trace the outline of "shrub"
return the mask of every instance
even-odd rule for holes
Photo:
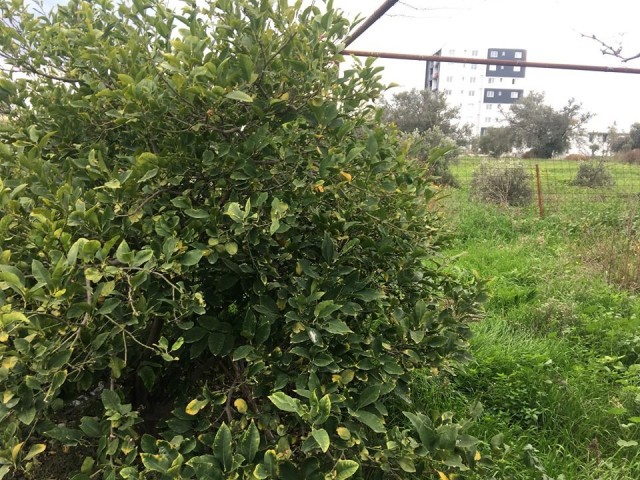
[[[640,149],[631,149],[633,150],[622,151],[617,153],[616,157],[622,161],[631,164],[640,164]]]
[[[602,160],[598,161],[588,162],[582,162],[579,164],[575,179],[573,181],[574,185],[593,188],[596,187],[612,186],[616,181]]]
[[[0,25],[2,55],[22,76],[0,75],[1,111],[12,111],[0,134],[0,348],[3,400],[0,406],[0,475],[85,479],[359,478],[433,477],[439,471],[475,466],[477,440],[465,434],[466,426],[409,401],[411,371],[417,367],[447,369],[468,358],[469,323],[478,318],[478,287],[473,275],[461,273],[442,255],[439,216],[429,205],[434,193],[422,166],[404,156],[396,132],[380,126],[372,102],[383,90],[372,60],[340,72],[341,48],[350,24],[327,4],[328,11],[260,0],[188,2],[177,16],[158,1],[111,3],[74,1],[43,17],[18,0],[0,0],[0,15],[12,21]],[[66,470],[44,474],[37,457],[46,449],[51,456],[68,451]]]
[[[533,190],[531,186],[531,176],[527,173],[523,164],[509,161],[483,161],[473,173],[471,185],[472,194],[478,199],[482,201],[513,206],[523,206],[529,204],[533,199]]]
[[[565,160],[576,161],[585,161],[589,160],[589,156],[582,154],[578,154],[572,153],[574,154],[569,154],[565,156]]]

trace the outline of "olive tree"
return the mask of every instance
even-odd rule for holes
[[[74,0],[46,15],[35,13],[21,0],[0,0],[0,51],[5,67],[0,75],[0,109],[7,115],[0,131],[0,343],[2,399],[0,406],[0,477],[21,472],[33,478],[216,479],[228,478],[297,479],[397,478],[414,474],[419,478],[474,466],[485,460],[462,423],[411,402],[411,372],[416,369],[445,370],[468,358],[469,323],[478,318],[481,295],[475,277],[453,267],[441,253],[440,219],[429,202],[435,194],[430,177],[406,155],[395,131],[381,126],[373,101],[382,93],[378,69],[371,60],[340,71],[342,43],[351,24],[328,1],[324,8],[264,0],[185,1],[175,13],[159,0],[133,0],[133,4]]]

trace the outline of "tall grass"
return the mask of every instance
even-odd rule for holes
[[[455,167],[462,188],[448,191],[442,203],[455,239],[449,253],[459,255],[459,262],[487,279],[490,298],[486,304],[486,319],[475,327],[472,350],[475,360],[456,376],[419,374],[414,391],[415,401],[430,402],[435,410],[461,412],[478,399],[486,408],[473,432],[489,444],[492,437],[501,432],[510,448],[494,452],[494,466],[480,478],[624,479],[640,479],[640,300],[636,294],[640,276],[640,231],[636,206],[611,195],[602,195],[598,201],[557,203],[542,220],[534,209],[484,205],[470,199],[464,173],[472,171],[474,161],[466,158]],[[546,172],[569,193],[577,187],[570,184],[571,172],[563,170]],[[616,178],[615,189],[627,195],[626,182]],[[614,175],[623,172],[622,167],[611,166]],[[640,185],[640,169],[636,173]]]

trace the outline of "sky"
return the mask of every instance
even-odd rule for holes
[[[490,47],[526,49],[528,61],[640,67],[640,59],[623,64],[619,59],[603,55],[597,42],[581,37],[581,33],[593,34],[614,45],[623,44],[623,53],[630,55],[640,53],[640,29],[636,26],[640,15],[640,0],[400,0],[395,6],[349,47],[355,50],[380,51],[404,53],[431,54],[443,47],[469,49],[481,49]],[[615,122],[620,131],[626,131],[632,122],[640,122],[640,75],[539,69],[526,69],[530,90],[544,92],[548,103],[559,109],[572,97],[582,104],[585,110],[595,114],[589,125],[590,130],[604,131]],[[424,62],[389,60],[380,59],[377,64],[384,66],[383,82],[400,84],[397,90],[424,87]],[[334,0],[334,5],[343,10],[347,17],[369,16],[384,0]],[[43,0],[46,5],[62,4],[62,0]],[[321,6],[323,0],[305,0],[314,2]]]
[[[640,59],[624,63],[614,57],[602,55],[599,44],[582,37],[581,33],[596,36],[616,46],[622,44],[622,52],[630,56],[640,52],[640,29],[636,26],[640,15],[640,0],[610,0],[604,1],[584,0],[401,0],[349,47],[354,50],[379,51],[422,54],[431,54],[443,47],[468,49],[493,47],[526,49],[528,61],[616,66],[640,67]],[[559,109],[573,96],[586,110],[595,114],[589,125],[590,130],[604,131],[615,122],[619,130],[624,131],[634,122],[640,122],[640,75],[541,69],[527,70],[528,85],[532,90],[544,92],[548,103]],[[424,62],[391,60],[382,60],[378,63],[384,67],[383,80],[387,83],[398,83],[400,89],[424,87]],[[335,5],[351,18],[359,14],[366,17],[382,4],[383,0],[335,0]]]

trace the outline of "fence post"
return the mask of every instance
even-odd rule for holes
[[[542,194],[541,185],[541,179],[540,175],[539,164],[536,163],[535,168],[536,173],[537,191],[538,204],[539,210],[539,214],[540,218],[544,218],[544,211]]]

